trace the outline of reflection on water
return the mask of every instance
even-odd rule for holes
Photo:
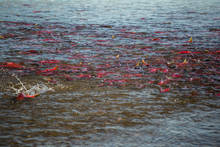
[[[18,82],[10,76],[4,73],[0,73],[1,77],[0,96],[0,146],[61,146],[151,146],[216,146],[220,145],[219,96],[219,37],[220,27],[219,8],[220,2],[216,0],[206,1],[188,0],[184,1],[158,0],[153,1],[141,0],[122,1],[110,0],[100,1],[96,0],[84,1],[49,0],[45,1],[39,0],[30,1],[24,0],[17,1],[3,0],[0,4],[0,67],[8,69],[10,73],[15,73],[28,86],[38,83],[43,83],[55,90],[44,93],[35,98],[13,103],[10,86]],[[190,37],[194,38],[192,42],[188,41]]]

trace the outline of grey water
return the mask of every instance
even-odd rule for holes
[[[12,104],[10,98],[4,96],[3,92],[0,93],[0,146],[104,146],[108,147],[117,146],[175,146],[182,146],[186,147],[195,146],[220,146],[220,97],[215,95],[219,90],[219,70],[216,68],[216,74],[206,79],[211,79],[206,86],[204,81],[199,84],[186,83],[188,87],[184,87],[184,82],[178,80],[177,85],[182,87],[169,93],[160,93],[158,89],[153,86],[141,88],[131,86],[108,86],[100,87],[96,79],[88,80],[77,80],[70,82],[63,81],[64,88],[55,87],[56,91],[43,94],[33,99]],[[18,62],[30,67],[42,60],[61,60],[65,63],[78,64],[82,62],[87,62],[98,66],[108,62],[115,65],[115,60],[111,58],[119,53],[123,56],[119,58],[124,61],[129,59],[138,60],[141,53],[145,56],[154,56],[159,54],[153,51],[149,53],[135,49],[119,48],[124,45],[148,45],[158,49],[163,45],[170,44],[170,49],[182,48],[181,43],[192,35],[195,40],[194,50],[199,51],[208,49],[219,50],[220,33],[216,30],[220,29],[220,0],[214,0],[119,0],[11,0],[0,0],[0,35],[5,37],[0,42],[0,62]],[[165,38],[167,43],[156,44],[145,41],[141,38],[147,34],[151,37],[157,31],[167,32],[167,36],[160,36]],[[140,38],[128,38],[122,36],[123,29],[141,33]],[[117,37],[108,47],[99,45],[93,40],[111,40],[113,35]],[[39,53],[35,55],[26,55],[21,52],[36,49]],[[27,81],[39,80],[38,76],[30,76],[21,78]],[[58,42],[46,43],[42,40],[48,37]],[[48,33],[36,34],[40,31],[51,31],[56,33]],[[143,83],[145,79],[138,79],[136,84]],[[76,58],[82,54],[90,58]],[[123,69],[118,69],[116,74],[123,73]],[[215,55],[215,60],[219,62],[219,55]],[[206,93],[208,91],[213,91],[213,86],[215,94]],[[19,74],[23,71],[14,71]]]

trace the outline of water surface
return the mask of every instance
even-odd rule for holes
[[[35,0],[31,1],[25,0],[2,0],[0,4],[0,64],[3,69],[15,74],[28,86],[32,86],[37,83],[44,83],[55,90],[43,94],[33,99],[28,99],[12,103],[13,93],[10,86],[19,82],[5,71],[1,70],[0,105],[0,146],[6,146],[132,146],[220,146],[220,98],[219,58],[220,32],[220,2],[216,0],[205,1],[187,0],[174,1],[170,0],[137,0],[102,0]],[[22,68],[7,67],[9,62],[18,63]],[[41,72],[47,69],[52,69],[57,66],[57,70],[49,72]],[[192,42],[188,41],[192,36]]]

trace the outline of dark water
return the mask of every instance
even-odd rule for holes
[[[207,1],[203,0],[139,0],[102,0],[35,0],[31,1],[25,0],[2,0],[0,4],[0,59],[1,67],[17,75],[25,84],[30,86],[39,82],[46,84],[56,91],[44,93],[33,99],[29,99],[12,103],[9,82],[19,82],[3,72],[1,76],[0,111],[0,146],[176,146],[220,146],[220,72],[219,68],[220,50],[220,2],[216,0]],[[19,64],[22,68],[7,67],[7,61]],[[52,69],[57,66],[57,70],[49,72],[41,72],[46,69]],[[191,36],[192,42],[188,41]]]

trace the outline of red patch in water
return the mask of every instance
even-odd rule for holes
[[[178,54],[189,54],[193,52],[190,51],[182,51],[178,52]]]
[[[95,40],[98,42],[107,42],[109,40]]]
[[[150,73],[154,73],[158,71],[160,69],[158,68],[150,68],[149,71]]]
[[[0,67],[13,68],[19,69],[24,67],[23,66],[19,64],[12,62],[7,62],[5,63],[3,64],[5,65],[0,65]]]
[[[35,50],[29,50],[27,51],[21,52],[21,54],[37,54],[39,52]]]
[[[23,100],[24,99],[24,95],[21,93],[15,98],[18,100]]]
[[[160,38],[153,38],[152,41],[160,41]]]
[[[170,90],[170,88],[166,88],[164,89],[160,88],[160,92],[163,93],[171,91]]]
[[[40,71],[42,73],[54,71],[58,69],[58,66],[53,67],[55,68],[47,69]]]
[[[149,81],[146,83],[151,84],[155,83],[153,82],[155,81]]]
[[[173,74],[172,75],[173,78],[178,78],[182,77],[182,75],[175,73]]]
[[[103,78],[103,77],[108,75],[111,74],[112,74],[112,72],[100,71],[102,72],[98,72],[97,75],[98,78]]]
[[[76,77],[81,78],[89,78],[93,77],[89,74],[79,74],[81,75],[77,75]]]
[[[160,85],[164,85],[168,83],[168,80],[162,80],[157,84]]]
[[[162,33],[166,33],[162,31],[157,31],[153,33],[159,33],[157,34]]]
[[[34,98],[39,95],[35,94],[37,95],[26,95],[22,93],[20,93],[16,98],[16,100],[24,100],[24,98]]]
[[[160,71],[164,73],[168,73],[170,71],[167,69],[160,69]]]

